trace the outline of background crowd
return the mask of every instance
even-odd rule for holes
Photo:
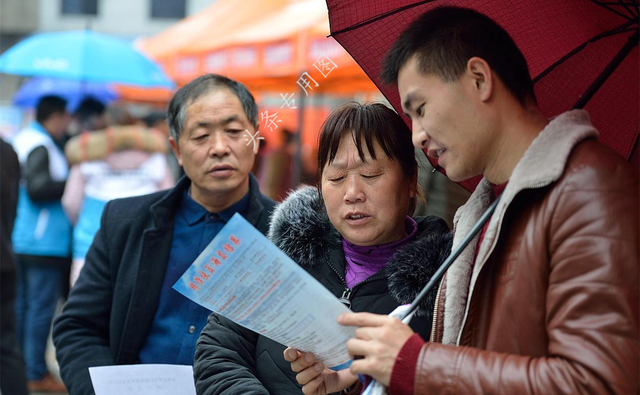
[[[194,366],[197,394],[359,393],[375,379],[396,395],[428,391],[470,393],[632,393],[638,389],[638,249],[638,177],[628,162],[637,162],[637,128],[629,151],[611,144],[611,138],[629,141],[627,128],[616,137],[603,124],[600,96],[582,111],[595,93],[609,90],[602,73],[573,107],[549,114],[549,98],[537,82],[562,66],[560,60],[535,78],[517,36],[477,10],[453,7],[430,8],[398,31],[369,76],[327,34],[326,8],[311,0],[265,1],[240,16],[229,14],[229,0],[219,1],[134,47],[85,29],[68,41],[89,40],[91,66],[82,73],[70,99],[68,86],[53,84],[25,102],[23,91],[12,100],[28,109],[17,130],[1,129],[1,345],[0,394],[54,393],[93,394],[89,366],[157,363]],[[312,355],[286,347],[192,303],[170,288],[235,213],[239,213],[357,314],[340,317],[339,324],[360,327],[346,347],[355,358],[350,369],[334,373]],[[452,250],[459,246],[489,205],[497,210],[421,305],[409,326],[387,316],[397,305],[409,304]],[[32,63],[15,66],[20,43],[0,56],[0,72],[33,75]],[[637,20],[601,36],[634,33],[615,59],[637,50]],[[224,18],[239,31],[199,44],[199,40],[217,30],[204,22]],[[117,89],[89,92],[92,79],[128,84]],[[289,66],[281,57],[290,43],[301,51]],[[102,45],[120,46],[120,54],[100,58]],[[290,17],[299,19],[296,31],[281,28]],[[128,70],[109,63],[113,58],[128,59]],[[269,23],[276,25],[268,36],[255,33]],[[46,33],[25,39],[52,43]],[[255,28],[238,26],[250,20],[262,21]],[[278,57],[279,71],[266,66]],[[184,33],[183,40],[172,41],[176,31]],[[336,12],[334,1],[328,0],[329,12]],[[39,43],[42,54],[53,45]],[[368,80],[376,81],[388,100]],[[617,68],[614,58],[604,71]]]
[[[14,230],[3,231],[4,236],[12,234],[13,248],[16,258],[15,266],[5,259],[5,281],[10,282],[15,274],[16,281],[6,288],[5,306],[11,305],[15,294],[15,333],[18,348],[23,355],[29,389],[33,391],[64,392],[66,387],[56,379],[56,366],[46,352],[51,347],[50,330],[54,318],[82,269],[87,252],[100,225],[100,217],[107,202],[113,199],[146,194],[173,187],[184,173],[168,143],[168,128],[165,114],[154,111],[141,119],[134,118],[123,105],[106,104],[93,97],[86,97],[71,114],[67,109],[67,102],[61,96],[47,95],[40,98],[35,107],[35,119],[16,135],[12,142],[13,148],[3,141],[7,154],[2,156],[8,176],[2,181],[9,184],[2,189],[20,196]],[[252,171],[263,194],[280,202],[295,185],[291,184],[294,149],[294,133],[282,128],[283,144],[272,149],[261,143]],[[422,188],[430,192],[430,210],[452,222],[457,200],[461,203],[468,194],[464,189],[429,171],[430,166],[424,158],[419,173]],[[316,173],[310,170],[302,179],[309,185],[315,185]],[[417,200],[416,213],[427,213],[426,200]],[[21,165],[7,165],[14,149]],[[7,325],[7,337],[13,326],[8,318],[2,321]],[[457,199],[447,199],[447,194],[457,194]],[[5,216],[8,227],[12,216]]]

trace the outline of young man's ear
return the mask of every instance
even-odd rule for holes
[[[184,166],[183,165],[180,153],[180,149],[178,143],[173,137],[169,137],[169,142],[174,153],[177,159],[180,166]]]
[[[473,57],[468,60],[466,73],[471,77],[472,82],[474,85],[474,91],[478,94],[478,98],[482,101],[486,101],[493,95],[493,76],[492,71],[488,64],[484,59],[477,57]]]
[[[410,186],[410,198],[412,199],[417,197],[417,191],[419,187],[418,184],[418,171],[416,171],[414,175],[411,177]]]

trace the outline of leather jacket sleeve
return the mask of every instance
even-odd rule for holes
[[[549,255],[546,314],[546,332],[548,336],[548,350],[546,355],[529,356],[493,352],[470,347],[459,347],[432,343],[423,345],[417,364],[413,393],[420,394],[573,394],[638,394],[639,345],[638,272],[639,261],[638,180],[622,176],[612,169],[606,180],[584,177],[580,174],[568,176],[559,192],[550,198],[541,223],[547,227],[540,229],[546,236]]]

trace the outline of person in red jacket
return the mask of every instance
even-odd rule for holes
[[[435,158],[454,182],[480,175],[484,177],[468,201],[454,216],[454,250],[496,196],[501,195],[496,211],[480,236],[458,258],[439,285],[431,339],[422,339],[397,319],[365,313],[341,315],[340,324],[359,327],[347,346],[352,356],[360,356],[345,373],[328,371],[313,355],[285,350],[305,394],[324,394],[351,387],[358,374],[368,375],[389,387],[389,394],[636,394],[639,389],[639,184],[637,174],[623,158],[597,141],[598,133],[583,110],[570,111],[548,121],[538,107],[525,58],[509,35],[489,18],[473,10],[443,6],[424,13],[403,32],[385,59],[383,78],[387,83],[397,83],[404,112],[412,119],[413,144]]]

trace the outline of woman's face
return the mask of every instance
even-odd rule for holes
[[[360,159],[353,137],[349,134],[342,138],[334,161],[324,167],[321,182],[321,190],[330,221],[347,241],[357,245],[366,246],[384,244],[398,240],[406,236],[405,227],[405,218],[408,213],[410,201],[416,194],[416,178],[405,176],[399,163],[390,159],[375,142],[375,161],[363,146],[365,154],[365,162]]]

